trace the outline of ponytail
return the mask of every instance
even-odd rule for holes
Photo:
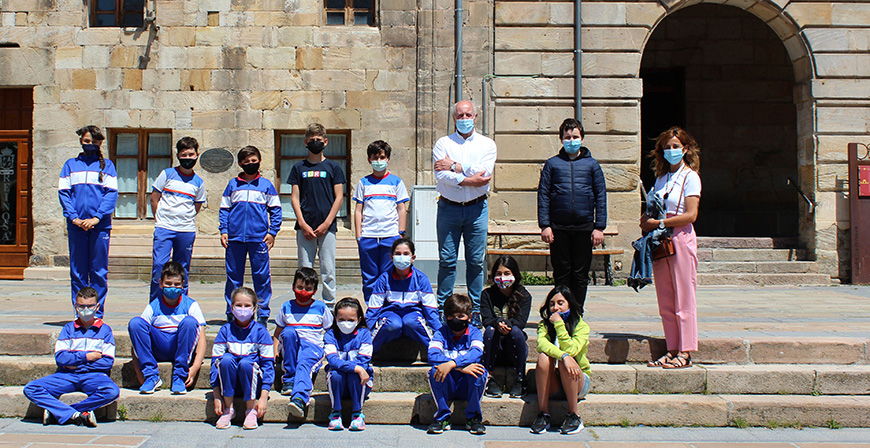
[[[101,142],[105,140],[105,138],[99,127],[93,125],[89,125],[81,128],[76,131],[76,134],[81,138],[86,134],[90,134],[92,141],[97,141]],[[99,154],[100,167],[99,180],[101,184],[103,180],[103,171],[105,168],[106,163],[103,156],[102,152],[100,149]]]

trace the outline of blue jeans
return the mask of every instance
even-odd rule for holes
[[[468,294],[473,303],[473,313],[480,313],[480,298],[483,287],[485,274],[485,260],[488,226],[488,201],[484,200],[479,203],[467,206],[454,205],[440,199],[438,203],[437,226],[437,233],[439,249],[439,263],[437,296],[439,305],[439,309],[443,310],[444,301],[453,293],[460,238],[465,242],[466,276]]]

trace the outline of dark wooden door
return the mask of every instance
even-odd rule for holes
[[[33,88],[9,88],[0,90],[0,279],[23,279],[23,271],[29,264],[32,241],[32,207],[31,176],[32,172],[31,151],[31,142],[33,99]]]

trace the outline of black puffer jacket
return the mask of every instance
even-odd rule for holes
[[[582,146],[579,157],[571,161],[563,147],[557,155],[548,159],[542,170],[538,190],[538,224],[541,229],[549,227],[582,230],[605,229],[607,221],[606,190],[605,179],[600,164],[592,157],[588,148]]]

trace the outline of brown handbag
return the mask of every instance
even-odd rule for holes
[[[675,250],[673,242],[670,236],[659,240],[659,245],[652,253],[652,257],[653,261],[672,256],[675,254]]]

